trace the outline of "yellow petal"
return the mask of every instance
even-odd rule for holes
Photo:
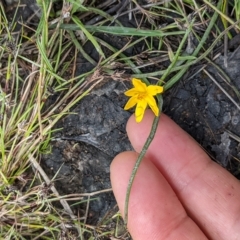
[[[159,109],[157,105],[156,100],[150,95],[149,95],[145,98],[147,102],[147,103],[150,107],[152,111],[153,111],[156,116],[160,115],[159,114]]]
[[[138,101],[137,102],[137,97],[131,97],[126,104],[124,108],[124,110],[127,110],[131,108],[136,105]]]
[[[147,91],[147,87],[145,83],[143,83],[140,79],[134,78],[133,77],[132,82],[137,91],[142,92],[143,92]]]
[[[162,86],[154,85],[149,85],[147,88],[148,95],[149,94],[153,96],[154,96],[159,93],[162,93],[163,91],[163,87]]]
[[[137,122],[141,122],[143,118],[144,114],[145,111],[147,106],[147,102],[143,100],[142,101],[138,101],[137,106],[135,112],[136,123]]]
[[[136,88],[131,88],[133,89],[128,90],[125,92],[124,93],[125,95],[131,97],[129,96],[134,96],[140,93],[139,92],[139,91],[136,90]]]

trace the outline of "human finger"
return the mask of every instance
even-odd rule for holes
[[[188,213],[207,235],[212,239],[240,239],[240,233],[239,229],[240,225],[240,186],[239,181],[228,172],[217,164],[213,162],[194,140],[170,119],[166,115],[162,114],[156,134],[147,152],[146,157],[151,160],[154,164],[164,176],[173,188]],[[141,123],[136,123],[133,115],[128,122],[127,127],[128,136],[135,150],[140,152],[149,134],[154,116],[150,111],[146,111],[145,115]]]
[[[148,239],[155,240],[164,240],[179,239],[183,240],[188,239],[207,239],[197,225],[187,215],[182,205],[171,187],[166,180],[150,160],[144,159],[139,168],[130,193],[128,220],[128,228],[134,240],[144,240]],[[127,187],[129,179],[137,157],[137,154],[133,152],[124,152],[115,157],[115,158],[111,165],[111,180],[114,193],[122,215],[124,214],[124,207]]]

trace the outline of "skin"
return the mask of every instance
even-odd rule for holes
[[[192,239],[234,240],[240,239],[240,182],[228,172],[210,159],[207,155],[195,141],[169,118],[162,113],[156,135],[148,150],[144,160],[142,162],[135,178],[130,196],[129,209],[128,228],[134,240],[144,240],[148,239],[155,240],[179,240]],[[127,133],[135,152],[124,152],[115,157],[111,166],[111,180],[114,193],[122,215],[124,215],[124,205],[127,187],[130,176],[138,154],[142,148],[150,131],[152,122],[154,117],[151,111],[146,111],[143,121],[137,124],[133,115],[129,120],[127,126]]]

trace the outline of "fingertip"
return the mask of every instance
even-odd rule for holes
[[[151,126],[155,116],[151,110],[149,109],[148,108],[145,112],[144,116],[142,121],[138,123],[139,122],[136,122],[135,116],[136,115],[132,114],[127,123],[126,128],[126,129],[128,133],[139,127],[149,130]],[[163,113],[162,112],[160,117],[161,121],[162,126],[163,125],[168,124],[168,122],[172,122],[172,121],[168,116]]]
[[[176,195],[166,180],[153,164],[152,162],[145,158],[141,163],[134,181],[130,194],[128,214],[128,228],[133,238],[137,240],[154,239],[177,239],[193,239],[192,236],[202,236],[197,239],[205,239],[197,226],[187,216],[185,211]],[[125,152],[116,156],[113,161],[110,168],[110,173],[113,190],[115,196],[122,216],[123,216],[127,186],[128,186],[129,179],[136,161],[138,154],[134,152]]]
[[[134,114],[130,117],[127,123],[126,127],[126,131],[130,141],[135,150],[135,151],[139,152],[142,148],[146,140],[150,133],[151,129],[155,116],[151,110],[147,109],[144,115],[143,120],[139,123],[136,122]],[[158,129],[161,128],[161,133],[168,134],[169,129],[176,125],[168,116],[163,113],[161,113]],[[159,134],[159,130],[157,134],[158,136]],[[180,129],[179,126],[178,129]],[[159,136],[155,137],[156,138]]]
[[[195,140],[170,119],[166,115],[162,114],[160,120],[155,136],[145,155],[165,177],[187,210],[188,213],[211,238],[219,239],[219,236],[229,236],[236,231],[232,229],[236,226],[236,215],[239,211],[239,192],[240,186],[238,181],[228,172],[212,161]],[[142,122],[138,124],[135,122],[133,116],[129,119],[127,126],[127,132],[131,143],[136,152],[140,152],[142,149],[150,132],[154,116],[150,111],[146,111],[145,115]],[[225,223],[226,219],[228,219],[224,229],[222,227]]]
[[[135,115],[136,114],[132,114],[128,121],[126,126],[126,130],[128,134],[131,134],[132,131],[137,128],[142,127],[145,129],[147,125],[148,126],[151,126],[151,124],[154,118],[154,115],[151,110],[147,109],[145,112],[144,116],[141,122],[136,122]],[[148,127],[147,126],[147,129],[148,131]]]

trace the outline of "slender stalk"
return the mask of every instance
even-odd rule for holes
[[[159,95],[158,98],[158,106],[160,110],[160,112],[159,116],[155,117],[153,121],[152,127],[149,135],[144,145],[142,150],[139,155],[136,162],[131,174],[127,189],[126,197],[125,201],[124,218],[125,224],[127,224],[128,218],[128,210],[130,194],[133,183],[134,180],[139,167],[151,143],[154,138],[155,134],[157,130],[158,125],[160,118],[163,102],[162,95]]]
[[[124,219],[126,225],[128,221],[128,211],[130,195],[131,190],[136,174],[141,163],[151,143],[154,138],[156,132],[160,117],[160,115],[157,117],[155,117],[152,126],[150,133],[138,157],[134,167],[131,174],[127,189],[124,211]],[[218,12],[215,12],[209,25],[203,37],[198,46],[193,53],[193,56],[197,56],[197,55],[208,37],[212,28],[214,25],[216,21],[218,16]],[[185,69],[179,71],[166,85],[165,90],[166,90],[173,86],[182,76],[187,70],[189,68],[183,68]],[[161,112],[162,108],[162,102],[163,104],[162,96],[158,96],[158,100],[160,112]],[[219,10],[222,5],[222,0],[218,2],[218,8]]]

